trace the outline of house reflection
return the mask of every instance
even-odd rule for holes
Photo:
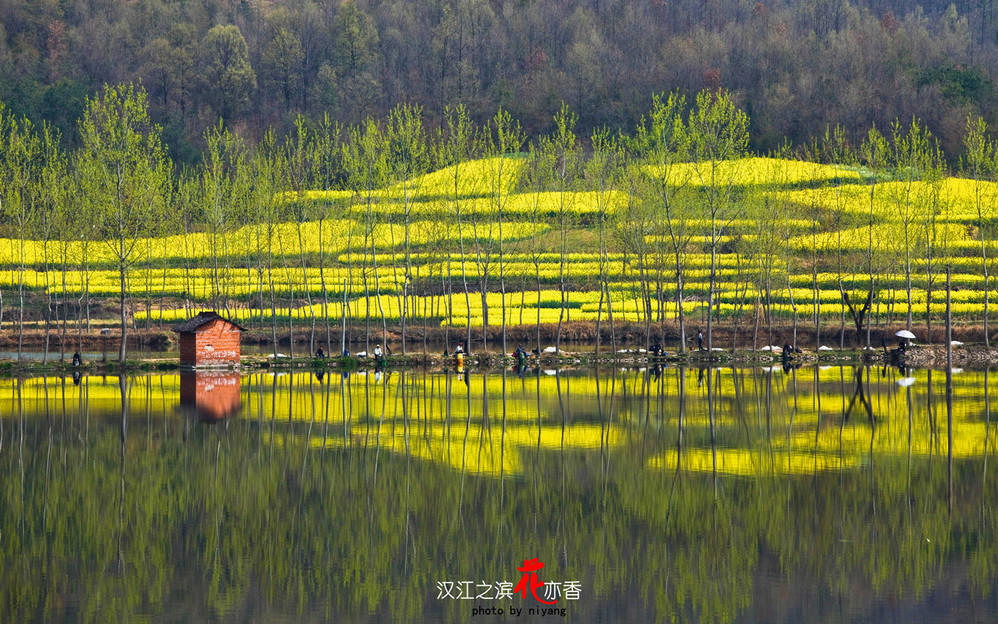
[[[240,376],[238,372],[224,371],[190,371],[181,373],[180,388],[180,410],[186,414],[196,416],[200,422],[216,422],[235,415],[240,409]]]

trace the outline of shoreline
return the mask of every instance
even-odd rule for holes
[[[678,324],[671,320],[651,323],[618,320],[613,331],[605,320],[597,333],[595,321],[567,321],[560,327],[555,323],[512,325],[506,327],[506,344],[510,353],[521,343],[527,350],[554,346],[559,336],[566,351],[591,352],[598,339],[601,349],[646,348],[657,341],[671,351],[677,351],[680,340]],[[713,345],[730,353],[734,345],[736,352],[751,351],[751,346],[778,345],[786,342],[814,351],[822,344],[840,351],[864,350],[856,345],[866,343],[866,329],[857,336],[856,328],[823,325],[818,333],[813,326],[789,323],[758,327],[758,332],[738,322],[728,319],[714,323]],[[26,350],[41,351],[48,342],[49,353],[57,355],[63,347],[70,355],[74,350],[101,351],[106,349],[109,356],[117,352],[120,339],[120,328],[111,321],[103,322],[94,320],[90,329],[81,332],[76,328],[60,329],[26,328],[20,340],[13,326],[0,331],[0,351],[16,352],[19,340]],[[502,326],[473,327],[470,333],[464,328],[415,326],[407,328],[406,341],[409,351],[421,351],[424,344],[452,348],[461,341],[472,351],[497,351],[503,341]],[[272,327],[251,327],[242,332],[242,344],[277,350],[294,345],[296,350],[307,349],[313,337],[311,326],[297,327],[293,333],[285,325],[275,333]],[[346,343],[349,350],[356,351],[378,342],[390,345],[396,351],[401,352],[402,333],[397,325],[382,329],[354,324],[346,327]],[[178,348],[179,340],[172,326],[129,328],[128,349],[163,351]],[[978,322],[954,322],[952,338],[971,345],[984,345],[983,326]],[[323,322],[315,327],[314,346],[322,346],[328,353],[339,353],[344,334],[342,327],[334,327],[326,341],[326,329]],[[945,325],[933,324],[930,337],[924,325],[912,327],[916,343],[932,345],[945,339]],[[890,345],[896,345],[895,333],[903,325],[881,325],[870,329],[871,345],[879,350],[882,338]],[[706,324],[687,320],[687,350],[694,350],[698,330],[706,330]]]
[[[915,344],[900,363],[884,348],[838,348],[838,344],[856,344],[856,330],[825,327],[820,342],[813,327],[782,325],[759,329],[758,335],[733,323],[715,327],[713,352],[688,348],[686,353],[678,353],[679,333],[675,323],[658,323],[650,327],[636,322],[617,323],[613,337],[605,323],[597,335],[594,323],[574,322],[561,326],[562,352],[544,353],[543,348],[553,346],[560,332],[556,324],[510,326],[506,333],[507,356],[500,354],[502,335],[500,327],[473,328],[471,347],[465,358],[466,369],[481,370],[517,366],[512,351],[519,345],[542,352],[528,357],[526,367],[561,368],[620,366],[775,366],[892,364],[928,368],[946,368],[945,344]],[[101,373],[186,370],[179,364],[177,335],[169,328],[141,328],[128,332],[129,349],[142,351],[121,366],[116,362],[120,332],[95,323],[89,332],[46,332],[41,329],[26,331],[19,341],[26,351],[40,352],[48,342],[48,361],[0,359],[0,376],[79,371]],[[310,350],[311,327],[302,327],[300,331],[278,333],[275,347],[273,329],[250,328],[242,336],[243,345],[266,346],[274,352],[243,354],[237,370],[248,371],[274,369],[354,370],[375,368],[374,358],[330,357],[322,360],[296,353]],[[407,335],[407,355],[401,355],[401,335],[396,327],[367,335],[362,327],[348,326],[346,336],[355,338],[346,343],[351,352],[364,350],[376,341],[392,346],[396,352],[387,358],[387,366],[411,368],[455,368],[456,359],[441,355],[467,339],[467,329],[415,327]],[[953,337],[969,343],[952,348],[952,366],[983,368],[998,365],[998,347],[983,346],[983,327],[974,324],[954,325]],[[316,327],[313,346],[323,346],[327,352],[338,353],[343,333],[333,333],[330,348],[324,327]],[[795,335],[797,345],[811,345],[784,361],[779,348],[752,350],[752,345],[792,343]],[[896,344],[895,327],[877,327],[870,331],[872,344]],[[0,349],[13,355],[20,338],[9,330],[0,334]],[[80,368],[69,363],[73,351],[81,347],[84,353],[106,354],[106,359],[88,358]],[[666,345],[665,354],[656,358],[645,350],[649,340]],[[694,345],[698,325],[689,323],[687,345]],[[916,341],[927,342],[924,327],[915,327]],[[935,325],[932,338],[942,338],[943,328]],[[274,357],[284,350],[295,357]],[[481,348],[487,336],[489,349]]]
[[[530,355],[524,363],[525,368],[580,368],[674,366],[701,367],[744,366],[781,366],[792,368],[816,365],[888,365],[937,369],[946,367],[946,349],[944,345],[919,345],[910,349],[902,364],[892,360],[891,354],[879,349],[855,349],[820,351],[804,351],[785,360],[779,352],[742,350],[687,351],[684,355],[670,350],[661,356],[654,356],[637,348],[617,353],[565,350],[557,354]],[[74,366],[68,361],[59,361],[57,353],[45,364],[37,360],[0,360],[0,376],[7,377],[28,374],[56,373],[69,374],[76,372],[91,374],[105,374],[155,372],[215,372],[219,373],[270,370],[330,370],[343,371],[391,368],[457,369],[456,357],[421,352],[404,355],[390,355],[380,367],[371,357],[276,357],[253,354],[242,356],[238,367],[218,367],[196,368],[181,366],[177,357],[147,357],[128,359],[123,367],[110,354],[107,360],[85,360],[82,366]],[[952,350],[952,362],[954,366],[984,369],[998,364],[998,347],[987,348],[982,345],[959,346]],[[514,356],[491,352],[466,354],[463,367],[467,371],[486,371],[517,366]]]

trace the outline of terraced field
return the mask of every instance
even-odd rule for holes
[[[952,269],[954,313],[962,322],[979,323],[984,319],[984,269],[992,270],[990,232],[995,222],[978,214],[977,198],[998,198],[998,184],[956,178],[908,182],[877,179],[860,169],[775,158],[746,158],[719,164],[735,200],[719,223],[696,211],[703,177],[693,164],[679,163],[667,171],[646,166],[625,173],[600,187],[584,178],[560,190],[533,190],[524,180],[530,159],[520,156],[468,162],[372,192],[312,191],[281,195],[283,207],[315,218],[138,240],[129,282],[134,322],[171,324],[199,309],[216,308],[246,324],[324,321],[360,324],[371,318],[386,326],[465,327],[627,321],[655,328],[675,322],[678,310],[676,269],[682,273],[684,316],[695,326],[705,322],[713,246],[717,280],[714,303],[719,322],[840,326],[849,322],[841,291],[862,301],[874,276],[872,311],[875,324],[903,323],[908,311],[906,279],[910,274],[913,321],[939,320],[945,309],[944,268]],[[97,242],[40,242],[0,239],[0,290],[49,291],[57,301],[116,296],[119,276],[110,246]],[[691,203],[679,225],[641,187],[642,181],[664,177],[675,182],[676,196]]]

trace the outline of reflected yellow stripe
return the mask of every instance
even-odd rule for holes
[[[854,468],[861,464],[861,458],[854,456],[840,457],[824,453],[788,453],[784,451],[771,453],[753,452],[740,449],[718,449],[716,456],[716,473],[741,476],[761,476],[777,474],[785,475],[790,474],[796,475],[811,474],[818,472]],[[648,461],[648,468],[655,470],[678,470],[692,472],[711,473],[715,472],[715,456],[710,449],[696,448],[680,452],[672,451],[653,457]]]
[[[600,447],[602,439],[607,448],[621,447],[622,431],[589,425],[572,426],[563,430],[559,427],[510,427],[451,426],[425,434],[419,429],[410,428],[408,435],[398,423],[382,424],[380,433],[376,426],[363,433],[348,433],[349,438],[343,439],[341,430],[325,437],[320,433],[313,432],[307,443],[310,449],[368,448],[404,455],[447,466],[460,471],[483,476],[498,476],[502,474],[522,474],[529,465],[531,453],[539,451],[560,451],[587,450]],[[283,445],[292,444],[295,438],[305,438],[305,433],[296,436],[286,433],[267,434],[264,438]]]

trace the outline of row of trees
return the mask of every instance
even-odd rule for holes
[[[62,267],[62,291],[66,290],[67,271],[72,267],[82,267],[88,273],[89,245],[103,242],[110,250],[120,277],[120,318],[123,330],[119,357],[124,361],[128,327],[125,316],[128,272],[137,259],[136,247],[140,236],[157,232],[158,223],[168,218],[168,201],[174,182],[172,166],[161,143],[158,129],[149,120],[144,91],[131,86],[109,89],[88,102],[87,114],[80,120],[81,147],[70,155],[60,149],[58,137],[47,124],[36,130],[28,119],[17,119],[0,106],[0,140],[5,154],[0,159],[0,202],[11,229],[18,233],[19,279],[18,291],[19,355],[23,341],[25,305],[24,297],[25,247],[30,240],[44,240],[42,269],[47,272],[56,264]],[[54,285],[46,282],[46,331],[52,322]],[[82,240],[83,257],[70,257],[70,244]],[[48,241],[59,241],[60,257],[50,258]],[[82,297],[89,298],[88,288],[83,288]]]
[[[37,3],[9,0],[0,9],[0,98],[37,124],[47,119],[74,145],[80,140],[75,123],[100,85],[141,81],[148,90],[152,117],[164,127],[175,161],[193,163],[204,146],[200,131],[220,117],[256,143],[269,126],[289,133],[298,113],[318,122],[327,112],[343,124],[360,124],[369,113],[381,117],[402,102],[422,106],[432,127],[444,124],[445,108],[464,102],[472,119],[483,125],[499,107],[509,110],[531,136],[552,131],[551,109],[563,100],[578,114],[579,133],[587,139],[596,128],[631,129],[646,110],[646,95],[667,85],[691,96],[704,88],[726,88],[751,117],[754,150],[775,150],[785,136],[800,144],[838,123],[857,143],[869,127],[915,116],[925,120],[950,153],[957,152],[966,114],[993,115],[998,54],[998,15],[993,2],[862,0],[846,3],[823,0],[720,0],[716,2],[637,0],[571,2],[459,0],[412,2],[367,0],[243,3],[208,0],[197,3],[145,0],[141,2]]]
[[[597,338],[606,312],[612,341],[616,341],[614,313],[631,287],[641,301],[647,344],[656,325],[675,319],[682,351],[686,349],[689,260],[698,251],[709,255],[708,283],[691,295],[705,311],[707,347],[713,347],[713,324],[721,312],[719,256],[734,257],[737,275],[723,279],[739,291],[724,300],[755,311],[754,343],[763,318],[771,328],[774,292],[788,292],[797,319],[792,277],[806,271],[811,277],[812,320],[820,342],[821,273],[836,273],[845,308],[870,341],[869,313],[882,283],[893,289],[899,275],[907,298],[906,325],[911,329],[915,277],[927,284],[927,307],[949,243],[942,222],[948,205],[941,189],[947,170],[937,142],[919,121],[893,124],[886,136],[875,129],[853,150],[840,128],[798,151],[812,162],[864,166],[868,177],[869,213],[859,221],[847,205],[847,182],[837,177],[828,182],[840,203],[833,211],[820,201],[802,202],[789,172],[795,161],[777,159],[765,176],[776,192],[763,192],[739,179],[733,162],[747,154],[750,121],[725,91],[703,91],[689,104],[681,94],[659,95],[632,136],[597,130],[585,142],[577,133],[577,115],[564,104],[554,117],[554,132],[531,141],[509,112],[500,109],[486,126],[476,125],[463,105],[448,110],[441,130],[427,130],[419,107],[399,106],[385,118],[350,127],[298,118],[293,135],[282,141],[270,132],[255,149],[221,123],[205,131],[206,156],[198,168],[176,171],[166,156],[160,129],[149,120],[145,91],[122,85],[91,99],[80,123],[81,148],[66,153],[50,126],[38,128],[0,108],[0,202],[11,237],[16,239],[18,335],[24,332],[26,270],[62,275],[61,284],[45,282],[44,329],[60,327],[64,346],[73,307],[80,340],[90,318],[89,285],[98,246],[111,256],[119,284],[118,311],[123,336],[118,358],[124,360],[129,323],[129,295],[142,289],[129,278],[133,266],[144,267],[146,322],[150,323],[156,295],[159,309],[194,299],[193,276],[202,261],[184,256],[185,293],[171,292],[165,278],[175,254],[154,248],[175,234],[206,237],[210,292],[194,305],[226,310],[235,299],[258,311],[261,326],[267,309],[276,350],[280,307],[303,308],[310,318],[309,349],[312,353],[323,316],[327,349],[333,344],[331,303],[365,306],[365,342],[379,318],[382,340],[387,342],[389,307],[398,310],[404,354],[412,319],[438,318],[454,318],[455,287],[470,315],[473,295],[481,299],[483,348],[489,349],[490,326],[500,325],[501,351],[507,352],[508,294],[535,289],[541,301],[543,257],[557,256],[560,301],[555,343],[560,348],[563,326],[577,291],[599,292]],[[998,174],[998,153],[982,119],[967,120],[965,170],[972,181],[987,305],[995,196],[989,181]],[[596,242],[598,273],[585,280],[572,276],[569,258],[583,240]],[[328,258],[327,223],[344,224],[348,259]],[[510,273],[510,243],[523,236],[515,251],[530,258],[534,274]],[[74,292],[66,286],[70,274],[80,275],[77,305],[53,300],[53,292]],[[449,167],[454,177],[443,184],[416,183],[426,172]],[[28,266],[26,249],[32,240],[44,242],[42,266]],[[842,233],[863,228],[867,240],[865,254],[859,254]],[[531,198],[532,214],[508,212],[512,195]],[[444,295],[446,310],[419,309],[424,295]],[[249,294],[229,291],[237,271],[248,276]],[[882,204],[891,205],[893,229],[885,241]],[[346,190],[349,200],[333,201],[314,191]],[[623,254],[623,266],[636,266],[637,278],[623,277],[615,255]],[[790,243],[803,234],[811,238],[807,255]],[[163,269],[163,285],[150,283],[155,262]],[[346,270],[342,283],[331,283],[328,268]],[[490,310],[489,294],[501,293],[500,310]],[[866,274],[869,287],[856,293],[857,274]],[[246,233],[239,250],[232,248],[237,230]],[[536,319],[540,349],[541,307],[538,302]],[[347,336],[345,313],[340,336],[344,349]],[[294,334],[294,314],[287,314],[289,331]],[[472,322],[463,339],[471,346]]]

